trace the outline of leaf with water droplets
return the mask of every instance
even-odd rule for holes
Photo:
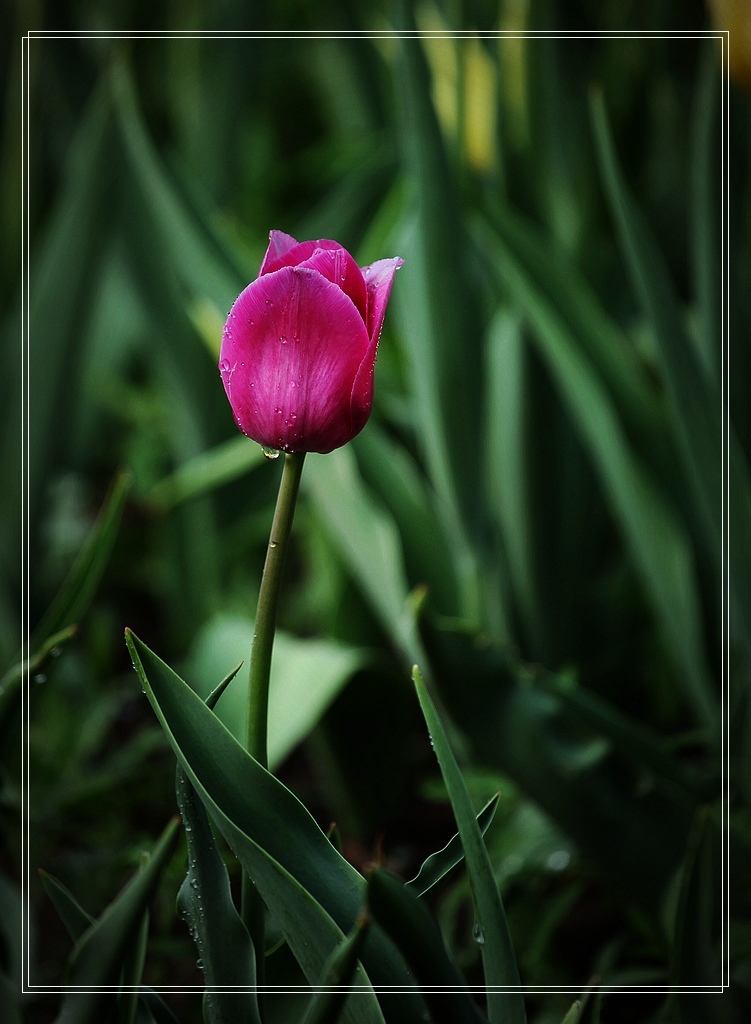
[[[250,936],[233,903],[227,869],[218,851],[208,815],[182,767],[178,766],[176,776],[177,801],[183,820],[188,851],[188,871],[177,897],[178,910],[186,922],[199,954],[198,967],[205,972],[207,990],[204,996],[204,1024],[230,1024],[239,1019],[251,1024],[260,1024],[260,1015],[255,991],[256,979],[255,951]],[[231,993],[210,990],[229,986],[246,988],[243,992]]]
[[[492,1024],[526,1024],[526,1015],[523,997],[518,991],[507,991],[512,987],[520,985],[517,963],[503,905],[486,845],[472,807],[467,788],[448,741],[443,725],[429,694],[418,667],[413,667],[413,679],[429,732],[433,738],[436,754],[454,813],[465,854],[478,929],[477,934],[482,937],[481,950],[488,996],[488,1015]]]

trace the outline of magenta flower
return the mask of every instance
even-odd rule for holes
[[[399,257],[381,260],[361,270],[350,254],[335,241],[319,240],[300,243],[285,233],[274,230],[257,279],[246,287],[234,303],[224,328],[219,366],[225,390],[240,430],[263,446],[287,452],[329,452],[351,440],[365,425],[372,409],[374,368],[379,338],[395,272],[404,263]]]

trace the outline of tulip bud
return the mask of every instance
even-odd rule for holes
[[[374,367],[378,343],[395,272],[404,263],[400,258],[384,259],[361,269],[349,253],[334,240],[298,242],[283,232],[273,230],[258,278],[245,288],[233,305],[224,328],[218,368],[239,429],[265,447],[286,452],[330,452],[351,440],[365,425],[372,409]]]

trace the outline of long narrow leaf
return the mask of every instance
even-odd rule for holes
[[[466,989],[466,983],[456,964],[449,957],[439,927],[429,910],[397,879],[385,871],[376,868],[368,875],[368,905],[376,920],[394,940],[414,972],[418,985],[422,988],[433,1020],[438,1024],[480,1024],[484,1018]]]
[[[512,989],[520,987],[518,968],[504,909],[487,850],[462,776],[448,742],[443,726],[417,666],[412,676],[455,815],[465,854],[476,916],[488,997],[488,1014],[492,1024],[524,1024],[526,1016],[522,994]]]
[[[116,984],[128,950],[135,938],[147,907],[173,852],[178,833],[179,823],[177,819],[169,824],[160,838],[147,865],[138,873],[116,899],[79,939],[72,953],[69,975],[67,980],[68,988],[57,1024],[93,1024],[104,1017],[104,1007],[113,998],[106,988]]]
[[[359,475],[354,454],[345,447],[323,457],[309,456],[303,483],[321,517],[324,525],[378,616],[405,658],[413,662],[420,657],[421,645],[407,608],[408,588],[400,539],[392,517],[373,500]]]
[[[406,883],[405,887],[417,896],[423,897],[434,890],[464,859],[464,851],[459,832],[442,849],[431,855],[423,862],[415,878]],[[483,837],[492,822],[498,803],[499,797],[497,793],[477,815],[477,821]]]
[[[259,765],[233,737],[193,691],[128,630],[127,640],[136,671],[168,738],[190,780],[277,921],[310,983],[318,981],[327,957],[352,926],[364,903],[365,880],[340,856],[300,802],[281,783]],[[358,975],[358,984],[363,990],[357,1005],[370,1021],[382,1020],[368,980],[387,987],[410,985],[409,975],[395,950],[376,928],[369,935],[361,959],[367,974]],[[420,1002],[405,994],[399,1001],[405,1022],[422,1013]]]
[[[104,572],[116,539],[125,503],[131,484],[130,474],[121,471],[115,478],[96,521],[59,592],[33,634],[31,646],[35,646],[52,634],[78,621],[88,607]]]
[[[612,401],[592,365],[583,354],[564,317],[542,292],[505,243],[487,228],[482,234],[489,252],[494,252],[498,273],[520,303],[534,328],[533,336],[553,376],[597,470],[614,513],[620,524],[671,648],[675,663],[680,667],[687,693],[701,721],[713,729],[717,719],[717,707],[711,691],[702,638],[699,593],[693,553],[685,530],[661,492],[646,473],[628,443]]]
[[[207,1024],[230,1024],[240,1018],[248,1024],[259,1024],[260,1020],[257,998],[253,990],[256,983],[255,954],[249,934],[232,900],[227,869],[217,849],[207,813],[182,769],[178,765],[176,782],[177,798],[185,829],[188,854],[188,872],[178,895],[178,908],[187,921],[202,963],[206,981],[204,997],[204,1019]],[[221,991],[222,987],[244,987],[247,991],[227,994]]]
[[[695,351],[688,338],[677,294],[648,225],[630,195],[619,166],[601,94],[594,94],[592,104],[592,115],[604,181],[618,230],[626,264],[635,291],[651,324],[657,343],[666,387],[675,418],[684,466],[692,485],[696,504],[704,520],[708,543],[713,554],[718,577],[723,556],[722,543],[725,533],[725,499],[723,449],[725,445],[730,484],[728,498],[729,537],[734,545],[729,564],[730,585],[737,607],[732,622],[744,640],[747,653],[751,651],[751,589],[748,585],[747,570],[751,557],[751,485],[747,464],[731,423],[723,423],[720,394],[702,372]]]
[[[359,957],[370,923],[369,917],[363,913],[343,943],[336,948],[322,973],[319,990],[315,993],[303,1020],[303,1024],[335,1024],[340,1018],[355,976]]]

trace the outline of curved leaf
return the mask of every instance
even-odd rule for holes
[[[448,955],[439,927],[429,910],[396,878],[383,870],[376,868],[368,875],[368,904],[375,918],[394,940],[414,972],[418,983],[424,989],[424,996],[435,1024],[478,1024],[485,1019],[467,991],[465,980],[458,968]]]
[[[433,890],[452,870],[464,860],[464,851],[461,841],[461,836],[457,833],[452,838],[442,849],[429,856],[422,864],[415,878],[406,883],[405,887],[419,897],[423,897]],[[495,794],[477,816],[477,822],[483,836],[484,836],[494,816],[498,804],[499,794]]]
[[[174,819],[163,832],[149,860],[114,901],[78,940],[71,955],[70,969],[67,981],[68,988],[58,1019],[58,1024],[93,1024],[104,1016],[103,1008],[113,997],[107,988],[116,985],[128,951],[138,932],[145,912],[174,849],[178,833],[179,819]]]
[[[337,852],[297,798],[248,754],[190,687],[128,630],[126,637],[136,671],[171,744],[198,793],[278,923],[310,983],[317,982],[328,956],[351,928],[365,903],[365,880]],[[367,1009],[368,1020],[380,1020],[381,1014],[375,999],[365,999],[371,983],[391,989],[412,987],[411,978],[396,950],[376,928],[368,935],[361,959],[367,974],[358,975],[358,984],[363,985],[363,998],[358,1001],[360,1015]],[[411,1021],[424,1011],[420,1000],[407,992],[398,999],[399,1014],[393,1020]]]
[[[456,819],[467,862],[467,870],[472,892],[488,996],[488,1015],[492,1024],[525,1024],[526,1016],[523,998],[519,991],[520,982],[516,958],[500,894],[488,853],[462,776],[453,754],[440,719],[417,666],[413,670],[413,679]]]

